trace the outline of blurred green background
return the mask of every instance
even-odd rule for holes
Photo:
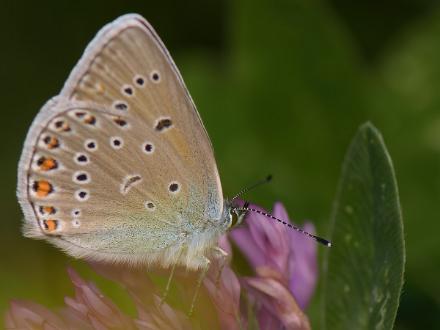
[[[293,220],[310,219],[317,225],[319,234],[326,235],[328,220],[345,151],[358,126],[370,119],[382,132],[395,166],[403,211],[407,249],[406,279],[396,329],[440,328],[440,220],[439,216],[440,178],[440,7],[435,0],[370,1],[328,0],[276,0],[108,1],[1,1],[0,8],[0,100],[4,126],[0,131],[2,188],[0,194],[2,217],[0,225],[0,312],[5,311],[10,298],[25,298],[50,306],[59,306],[65,294],[72,294],[65,270],[66,264],[87,268],[45,243],[23,238],[20,232],[21,213],[15,198],[16,169],[25,135],[33,118],[46,100],[57,93],[89,41],[104,24],[125,13],[138,12],[151,22],[171,52],[197,105],[213,143],[225,193],[229,196],[268,173],[272,173],[275,179],[273,183],[249,194],[248,198],[269,208],[275,200],[283,200]],[[316,325],[318,301],[311,305],[310,313]]]

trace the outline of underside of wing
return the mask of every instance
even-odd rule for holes
[[[204,228],[210,222],[220,221],[223,205],[221,187],[210,141],[180,75],[162,42],[148,23],[139,15],[126,15],[103,28],[87,48],[83,56],[67,81],[60,95],[46,105],[36,118],[28,134],[20,163],[18,195],[25,213],[27,233],[31,236],[48,238],[77,256],[86,255],[91,251],[104,255],[125,254],[140,254],[162,249],[179,240],[183,232]]]

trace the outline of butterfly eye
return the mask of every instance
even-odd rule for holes
[[[232,209],[230,212],[230,217],[231,221],[230,224],[230,228],[232,228],[236,226],[237,224],[238,226],[239,221],[239,217],[235,210]]]

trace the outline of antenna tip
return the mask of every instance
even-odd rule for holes
[[[332,245],[333,244],[329,241],[325,239],[320,237],[314,236],[317,241],[322,244],[328,246],[326,247],[331,247]]]
[[[266,181],[268,181],[268,182],[272,180],[272,175],[270,174],[266,177]]]

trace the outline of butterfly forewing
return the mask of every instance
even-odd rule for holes
[[[194,228],[201,229],[209,222],[220,221],[223,205],[221,188],[210,142],[199,116],[176,68],[159,38],[145,20],[136,15],[128,15],[103,28],[91,44],[67,81],[60,95],[46,105],[37,117],[28,135],[20,165],[23,184],[19,183],[19,197],[25,211],[28,234],[47,238],[75,255],[117,260],[119,254],[125,261],[148,259],[148,254],[174,244]]]

